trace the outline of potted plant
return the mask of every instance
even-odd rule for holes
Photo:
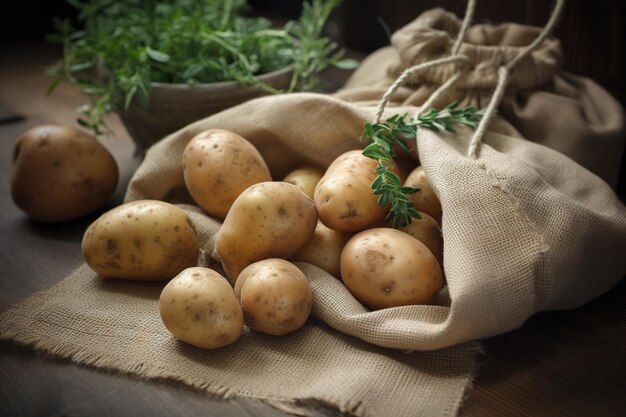
[[[282,27],[272,27],[268,19],[246,16],[247,0],[191,0],[167,1],[145,0],[67,0],[79,10],[78,20],[83,28],[76,29],[66,20],[55,20],[58,33],[49,36],[49,41],[63,43],[63,59],[47,71],[54,77],[49,94],[62,79],[73,83],[91,98],[91,102],[80,108],[79,124],[94,131],[97,136],[108,131],[103,117],[110,112],[118,113],[141,152],[162,137],[189,123],[231,106],[263,94],[308,90],[315,85],[315,74],[330,65],[352,69],[357,63],[343,58],[335,43],[322,35],[323,28],[331,12],[341,0],[314,0],[305,4],[299,21],[290,21]]]

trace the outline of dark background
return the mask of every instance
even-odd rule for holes
[[[560,23],[554,35],[562,41],[565,58],[565,70],[594,79],[614,95],[622,104],[626,106],[626,3],[622,0],[568,0]],[[467,3],[461,0],[344,0],[342,5],[334,12],[327,33],[341,45],[361,54],[366,54],[389,44],[388,31],[393,32],[414,19],[425,10],[436,7],[442,7],[462,17]],[[74,18],[74,9],[63,0],[25,0],[6,4],[0,8],[0,47],[17,47],[31,43],[44,42],[44,35],[52,31],[52,16]],[[509,21],[538,26],[545,25],[553,3],[546,0],[519,0],[515,1],[479,0],[474,21],[478,23],[497,23]],[[296,19],[300,13],[302,3],[294,0],[248,0],[253,12],[278,20]],[[626,174],[623,162],[619,193],[622,197],[626,196]]]

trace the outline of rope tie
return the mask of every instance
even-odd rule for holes
[[[463,62],[467,63],[469,60],[467,56],[463,55],[458,55],[454,56],[451,56],[438,59],[428,62],[416,65],[405,70],[403,72],[387,90],[383,96],[377,110],[375,121],[375,123],[379,123],[386,106],[390,98],[396,91],[406,80],[420,72],[433,67],[444,64],[458,62]]]
[[[468,57],[459,52],[469,26],[473,18],[477,0],[468,0],[466,11],[462,24],[449,56],[413,66],[405,70],[387,90],[380,101],[376,114],[375,123],[379,123],[390,98],[403,83],[412,76],[427,69],[450,63],[455,63],[459,64],[457,73],[436,89],[421,107],[415,115],[415,119],[423,112],[429,110],[432,104],[437,100],[463,76],[466,74],[469,61]],[[557,0],[548,21],[540,33],[532,43],[528,45],[511,61],[507,65],[503,65],[498,68],[498,79],[492,96],[481,120],[470,141],[467,156],[473,159],[477,159],[482,139],[503,97],[510,78],[510,74],[519,63],[542,43],[553,31],[563,11],[565,0]]]

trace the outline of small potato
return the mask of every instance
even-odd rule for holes
[[[241,273],[235,285],[235,295],[240,301],[246,325],[251,329],[276,336],[288,334],[302,327],[308,318],[312,307],[312,293],[307,278],[295,265],[285,260],[273,258],[260,261],[247,266]]]
[[[193,267],[184,270],[173,279],[164,287],[159,300],[160,314],[164,324],[171,333],[177,339],[203,349],[214,349],[230,344],[237,340],[242,334],[244,321],[242,311],[230,285],[226,279],[214,270],[201,267]]]
[[[294,185],[301,189],[306,194],[313,199],[315,187],[324,174],[319,168],[313,167],[303,167],[295,170],[286,175],[283,181]]]
[[[215,252],[230,280],[233,284],[241,271],[253,262],[269,258],[289,258],[307,242],[314,232],[317,220],[317,216],[314,203],[307,195],[296,186],[283,182],[263,182],[249,187],[236,199],[217,235],[215,245]]]
[[[426,213],[433,217],[436,221],[441,222],[442,214],[442,207],[440,202],[429,182],[423,167],[420,165],[410,173],[403,185],[405,186],[416,187],[420,189],[420,191],[408,195],[408,200],[413,203],[416,210]]]
[[[154,200],[141,200],[121,205],[105,213],[90,225],[83,236],[82,250],[86,263],[103,278],[116,278],[145,281],[170,279],[186,268],[196,265],[198,257],[198,238],[185,212],[172,204]]]
[[[306,244],[291,257],[291,261],[300,261],[309,263],[318,267],[326,271],[336,277],[340,278],[340,261],[341,253],[345,245],[353,234],[338,231],[328,228],[319,220],[313,235]]]
[[[362,303],[372,309],[378,309],[404,305],[432,303],[442,284],[442,273],[439,264],[428,248],[423,243],[403,232],[388,228],[374,228],[356,234],[346,245],[341,256],[341,275],[344,283],[351,293]]]
[[[314,199],[320,220],[329,228],[345,232],[354,232],[364,230],[385,216],[386,210],[378,205],[378,197],[372,193],[371,185],[376,176],[376,161],[362,155],[362,150],[352,150],[341,155],[331,163],[315,190]],[[397,175],[397,169],[394,165],[392,169]]]
[[[14,148],[11,172],[11,195],[16,205],[34,219],[46,222],[60,222],[78,218],[90,213],[101,207],[111,199],[118,182],[118,169],[115,161],[107,149],[93,137],[76,128],[54,125],[42,125],[28,130],[19,139]]]
[[[216,129],[211,129],[202,132],[195,136],[187,145],[183,154],[183,165],[184,181],[189,192],[194,201],[210,215],[223,219],[239,194],[251,185],[261,182],[271,180],[271,175],[267,166],[260,153],[249,141],[237,134],[226,130]]]
[[[426,245],[437,260],[442,268],[443,270],[443,240],[438,222],[431,216],[420,211],[421,219],[413,219],[410,224],[399,229],[413,237]]]

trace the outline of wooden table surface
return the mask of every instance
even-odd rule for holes
[[[520,329],[484,341],[485,350],[477,376],[461,411],[462,416],[625,416],[626,411],[626,285],[623,281],[612,290],[578,310],[541,313],[532,318]],[[30,221],[12,202],[9,191],[9,174],[13,145],[21,133],[32,126],[46,122],[72,125],[76,117],[74,109],[84,101],[82,96],[66,84],[50,97],[44,96],[50,79],[43,75],[42,67],[56,58],[57,50],[24,45],[0,50],[0,231],[0,312],[37,291],[46,289],[63,278],[82,262],[80,243],[83,232],[96,215],[64,224],[52,225]],[[0,416],[122,416],[286,416],[282,412],[250,399],[221,400],[168,381],[148,381],[96,370],[47,356],[9,342],[0,342]],[[103,140],[121,166],[122,180],[111,206],[120,203],[126,183],[138,161],[132,158],[133,145],[119,121],[114,117],[109,120],[117,136]],[[317,410],[313,413],[321,417],[339,415],[333,410]]]

